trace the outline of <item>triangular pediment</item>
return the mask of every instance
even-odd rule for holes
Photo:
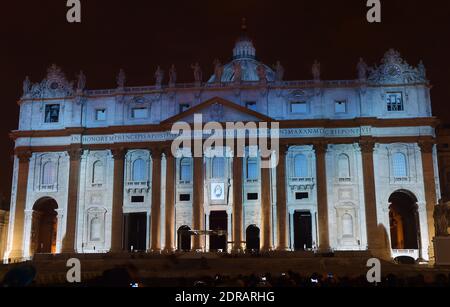
[[[260,121],[269,122],[273,121],[273,119],[258,112],[251,110],[219,97],[215,97],[193,107],[164,121],[163,124],[173,123],[183,121],[183,122],[192,123],[194,122],[194,116],[201,113],[203,122],[211,122],[211,121],[223,123],[228,122],[262,122]]]

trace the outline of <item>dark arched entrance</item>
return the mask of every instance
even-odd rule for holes
[[[392,194],[389,199],[390,206],[389,207],[389,217],[390,227],[391,245],[392,249],[418,249],[419,247],[420,234],[419,221],[417,207],[417,199],[410,191],[400,190]]]
[[[259,251],[260,247],[260,229],[255,225],[251,225],[247,227],[246,232],[246,249],[250,251],[254,250]]]
[[[55,253],[56,251],[57,220],[57,212],[55,211],[58,207],[57,202],[51,198],[46,197],[40,199],[34,204],[33,209],[31,236],[31,244],[30,248],[32,253]]]
[[[178,250],[183,251],[190,251],[191,247],[191,238],[190,227],[189,227],[185,225],[183,226],[181,226],[178,230]]]

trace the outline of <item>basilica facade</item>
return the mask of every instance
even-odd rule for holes
[[[192,65],[195,83],[177,83],[175,67],[170,68],[166,85],[163,69],[157,68],[154,86],[127,87],[125,72],[118,73],[116,89],[86,90],[84,76],[81,72],[76,83],[69,82],[59,67],[51,65],[44,80],[36,84],[26,78],[20,104],[19,128],[11,133],[15,150],[10,219],[5,259],[27,259],[38,253],[96,253],[145,251],[152,252],[195,251],[201,252],[290,251],[371,251],[374,255],[403,256],[428,260],[433,257],[432,241],[434,234],[433,209],[440,195],[435,138],[437,119],[432,116],[429,85],[422,62],[413,68],[394,50],[387,51],[378,66],[369,67],[360,59],[353,80],[322,80],[320,64],[316,60],[311,69],[313,81],[285,81],[283,68],[279,62],[273,68],[258,61],[253,43],[247,36],[237,39],[231,62],[223,65],[216,60],[213,75],[204,83],[200,65]],[[226,146],[210,148],[224,155],[195,155],[189,145],[173,152],[173,125],[182,122],[192,125],[199,115],[207,122],[227,123],[232,122],[277,124],[278,144],[269,158],[260,156],[260,144],[247,144],[242,157],[237,156],[234,149]],[[277,162],[272,168],[261,167],[264,160],[275,158]]]

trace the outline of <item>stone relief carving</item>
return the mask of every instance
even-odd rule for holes
[[[65,75],[59,67],[54,64],[48,68],[46,78],[39,83],[31,84],[28,78],[25,79],[23,87],[24,93],[24,97],[37,98],[50,98],[65,97],[72,96],[74,92],[74,83],[70,82],[66,79]]]
[[[448,230],[450,217],[450,202],[445,202],[441,199],[439,202],[439,204],[435,206],[433,214],[433,219],[434,217],[436,235],[437,237],[442,236],[449,236]]]
[[[369,69],[369,74],[368,81],[372,83],[381,84],[394,84],[417,83],[422,83],[427,82],[425,68],[422,62],[420,62],[417,68],[410,66],[401,56],[399,52],[393,49],[391,49],[385,53],[384,57],[381,61],[381,65]]]

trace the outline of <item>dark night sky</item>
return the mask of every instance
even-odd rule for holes
[[[269,65],[279,59],[286,70],[286,79],[310,79],[310,66],[316,57],[322,62],[322,79],[354,79],[357,59],[362,55],[370,65],[378,62],[388,48],[397,48],[412,66],[422,58],[433,86],[432,95],[434,115],[450,121],[446,98],[450,96],[450,77],[448,73],[450,61],[450,1],[382,0],[382,24],[369,24],[366,20],[366,0],[303,1],[231,0],[142,1],[82,0],[82,24],[70,24],[66,22],[66,0],[15,1],[3,2],[0,14],[0,93],[2,108],[0,115],[0,192],[9,197],[11,176],[13,143],[9,140],[8,132],[17,128],[19,109],[16,102],[20,96],[24,77],[28,74],[34,83],[45,77],[46,69],[52,62],[60,65],[72,80],[81,68],[86,74],[88,88],[115,88],[115,77],[121,66],[127,71],[127,85],[150,85],[153,81],[153,74],[157,63],[167,70],[171,63],[176,63],[179,82],[192,82],[192,73],[188,65],[198,60],[201,64],[205,75],[211,75],[213,58],[219,57],[225,63],[230,57],[234,42],[239,33],[241,17],[247,17],[248,31],[256,46],[258,58]]]

